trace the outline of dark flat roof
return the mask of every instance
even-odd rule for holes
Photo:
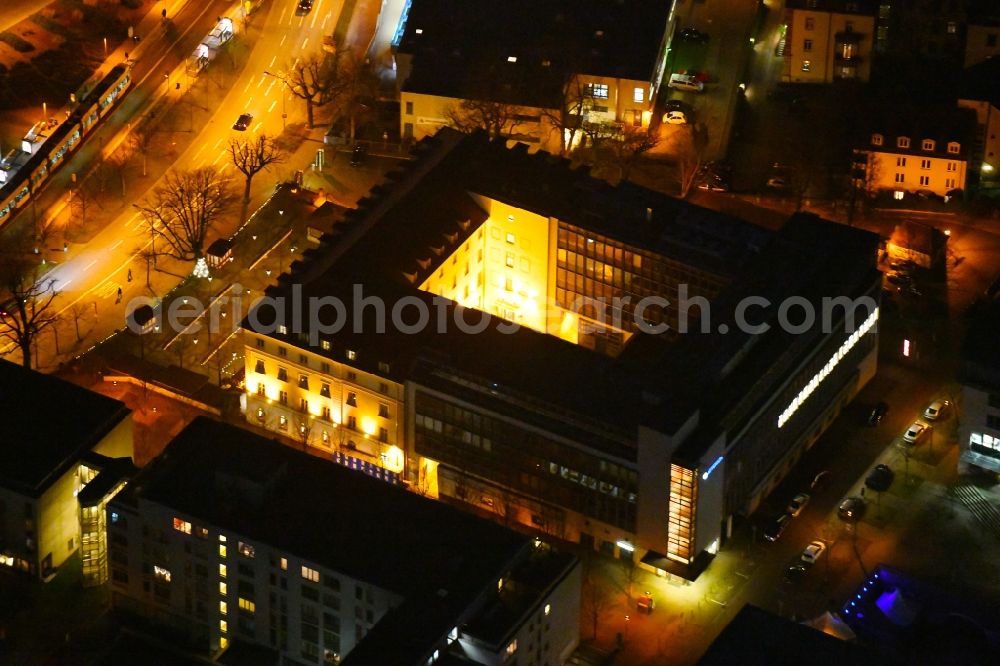
[[[959,99],[979,101],[985,101],[1000,109],[1000,57],[995,56],[966,68],[960,75],[961,79]]]
[[[570,73],[651,81],[664,37],[671,3],[660,0],[512,0],[503,3],[492,0],[413,0],[398,51],[414,55],[412,71],[403,90],[461,98],[493,99],[551,108],[562,99],[562,86]]]
[[[37,372],[0,358],[0,485],[28,495],[39,495],[131,413],[123,402],[90,391],[73,383]]]
[[[352,577],[408,597],[448,591],[446,597],[464,599],[502,575],[505,566],[531,540],[502,527],[373,478],[301,452],[242,429],[201,416],[192,421],[128,487],[132,496],[161,504],[182,514],[293,554]]]

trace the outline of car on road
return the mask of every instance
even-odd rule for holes
[[[699,189],[714,192],[729,192],[731,188],[730,184],[727,178],[717,174],[711,174],[707,176],[703,176],[697,187]]]
[[[866,507],[865,499],[856,496],[852,496],[843,500],[838,507],[838,515],[840,519],[846,522],[855,522],[859,520],[863,517]]]
[[[704,83],[695,76],[678,73],[672,73],[668,82],[668,87],[684,91],[695,92],[704,92]]]
[[[811,499],[807,493],[799,493],[792,499],[787,508],[787,513],[794,518],[799,516]]]
[[[360,166],[365,160],[367,153],[367,148],[365,144],[358,143],[353,147],[350,162],[350,166]]]
[[[949,405],[949,402],[945,400],[935,400],[925,409],[923,416],[926,419],[931,421],[936,420],[941,417]]]
[[[816,474],[810,485],[810,490],[816,491],[826,487],[830,481],[831,473],[829,470],[823,470]]]
[[[766,526],[763,533],[766,540],[773,542],[778,540],[791,522],[791,516],[787,513],[783,513],[772,522]]]
[[[253,120],[252,114],[244,113],[239,116],[239,117],[232,127],[234,130],[241,131],[245,131]]]
[[[688,120],[684,112],[680,110],[673,110],[665,112],[663,119],[665,123],[674,125],[687,124]]]
[[[919,420],[913,422],[903,435],[903,440],[909,443],[915,444],[919,442],[924,435],[930,428],[929,424]]]
[[[886,278],[889,283],[901,287],[906,287],[911,285],[914,279],[909,274],[897,272],[892,272],[887,274]]]
[[[682,30],[679,34],[679,38],[683,41],[691,41],[703,43],[707,43],[710,39],[709,35],[693,28],[688,27]]]
[[[790,565],[786,569],[784,573],[784,578],[787,583],[797,583],[805,575],[808,570],[808,567],[800,561]]]
[[[894,479],[894,471],[887,465],[878,463],[866,479],[865,485],[870,489],[877,492],[886,492],[891,485]]]
[[[775,175],[768,178],[766,182],[766,187],[777,190],[786,190],[791,188],[791,181],[785,176],[779,175]]]
[[[303,16],[307,14],[312,10],[313,6],[313,0],[299,0],[295,13],[298,16]]]
[[[880,401],[874,406],[869,414],[867,421],[868,426],[873,427],[879,425],[887,413],[889,408],[888,404],[883,401]]]
[[[827,548],[827,546],[825,542],[818,540],[814,540],[805,548],[800,557],[802,562],[812,565],[821,557]]]

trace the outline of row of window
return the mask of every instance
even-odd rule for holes
[[[899,136],[896,140],[896,147],[900,149],[909,149],[911,145],[911,138],[904,136]],[[936,141],[932,139],[923,139],[921,143],[921,149],[928,152],[936,150]],[[960,143],[952,141],[947,143],[947,152],[950,154],[959,154],[961,147]],[[876,133],[871,136],[871,144],[875,146],[882,146],[884,142],[884,135]]]
[[[955,178],[945,178],[945,188],[949,190],[956,188],[957,182]],[[930,176],[919,176],[918,181],[920,186],[931,186],[931,180]],[[902,184],[906,182],[904,173],[896,172],[894,182],[897,184]]]
[[[356,361],[358,357],[357,351],[350,349],[344,349],[345,359],[352,361]],[[379,372],[386,375],[390,374],[391,368],[389,363],[382,361],[378,363]],[[320,340],[320,346],[325,351],[331,351],[332,345],[331,340]],[[299,353],[299,364],[304,366],[309,367],[309,360],[307,355]],[[256,349],[266,350],[266,341],[262,338],[256,338]],[[279,345],[277,348],[278,356],[286,359],[288,355],[286,347]],[[320,366],[322,373],[330,374],[330,365],[326,362],[321,362]],[[308,333],[298,333],[299,342],[308,343],[309,337]],[[278,325],[278,333],[283,335],[288,333],[287,326],[283,325]],[[353,371],[348,371],[347,375],[354,375]]]

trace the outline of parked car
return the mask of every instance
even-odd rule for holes
[[[685,124],[688,122],[687,117],[683,111],[679,110],[672,110],[665,113],[663,119],[665,123],[674,125]]]
[[[867,477],[865,483],[866,487],[877,492],[886,492],[891,485],[894,479],[894,472],[890,467],[884,464],[878,464]]]
[[[909,260],[893,259],[889,261],[888,265],[890,269],[901,273],[912,274],[916,268],[916,264]]]
[[[814,564],[820,558],[827,548],[827,546],[825,542],[818,540],[814,540],[805,548],[800,557],[801,561],[810,565]]]
[[[234,130],[241,131],[245,131],[253,120],[252,114],[244,113],[239,116],[237,120],[232,127]]]
[[[838,507],[838,515],[840,519],[846,522],[855,522],[861,519],[865,513],[866,505],[864,498],[854,496],[844,499]]]
[[[699,189],[714,192],[729,192],[731,188],[730,184],[727,178],[717,174],[711,174],[703,177],[697,186]]]
[[[867,421],[868,426],[874,427],[880,424],[887,412],[889,408],[887,403],[880,401],[874,406],[869,414]]]
[[[704,92],[704,83],[694,76],[685,74],[675,73],[670,76],[668,83],[668,87],[691,92]]]
[[[903,435],[903,440],[909,443],[915,444],[919,442],[924,435],[928,430],[930,426],[922,421],[917,420],[907,429]]]
[[[924,418],[931,421],[936,420],[941,417],[946,410],[950,403],[945,400],[934,400],[926,409],[923,414]]]
[[[766,182],[766,187],[777,190],[788,190],[791,186],[791,182],[787,177],[780,175],[775,175],[768,178]]]
[[[886,278],[890,283],[900,287],[910,286],[913,281],[913,277],[905,273],[894,272],[887,274]]]
[[[350,163],[351,166],[360,166],[365,160],[367,153],[367,148],[365,144],[357,143],[353,148]]]
[[[810,485],[810,489],[814,491],[820,490],[828,485],[832,473],[828,470],[824,470],[816,474]]]
[[[639,612],[651,613],[655,607],[655,601],[653,598],[652,593],[647,591],[637,599],[637,608]]]
[[[800,561],[788,566],[784,573],[784,578],[786,582],[795,583],[799,581],[805,574],[808,570],[808,567]]]
[[[792,499],[787,508],[787,513],[794,518],[799,516],[811,499],[809,494],[804,493],[800,493]]]
[[[684,28],[679,34],[679,38],[684,41],[693,41],[703,43],[707,43],[710,39],[709,35],[693,28]]]
[[[787,513],[783,513],[772,522],[765,527],[764,532],[764,538],[768,541],[774,542],[780,538],[783,533],[787,528],[791,521],[791,516]]]

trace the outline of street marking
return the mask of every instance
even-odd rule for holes
[[[289,8],[285,7],[282,12],[279,18],[279,23],[283,23],[285,15]]]
[[[301,48],[304,50],[306,49],[309,39],[308,36],[304,41]]]
[[[265,96],[269,96],[270,93],[273,86],[275,82],[275,80],[272,80],[271,85],[269,85],[265,93]]]
[[[251,107],[250,106],[250,104],[253,98],[253,96],[252,96],[246,101],[245,106],[247,108]]]
[[[61,290],[65,290],[65,288],[73,281],[72,277],[71,279],[64,282],[61,286]]]
[[[225,153],[220,153],[214,161],[212,162],[213,166],[217,164],[221,158],[222,159],[225,155]]]
[[[325,31],[327,22],[331,16],[332,14],[333,13],[328,13],[324,18],[324,19],[321,25],[321,29]]]
[[[257,133],[257,132],[261,127],[263,125],[263,121],[261,121],[253,128],[252,133]]]
[[[279,46],[283,46],[284,43],[287,36],[288,35],[283,35],[282,38],[279,43]]]
[[[93,260],[88,264],[84,267],[83,272],[86,273],[95,263],[96,265],[96,260],[97,259]]]
[[[243,92],[246,93],[249,89],[252,84],[252,78],[247,84],[244,89]]]
[[[213,147],[214,150],[217,150],[222,142],[224,140],[220,138]]]
[[[278,100],[274,100],[271,104],[268,109],[268,113],[271,113],[276,105],[277,101]]]
[[[272,59],[269,65],[269,69],[274,67],[277,58],[276,54]]]
[[[111,250],[115,250],[123,243],[123,239],[120,239],[108,248]]]
[[[317,5],[317,9],[313,12],[313,18],[311,23],[310,26],[311,29],[314,29],[319,16],[319,10]]]
[[[194,156],[195,160],[201,152],[205,149],[206,145],[204,143],[195,154]]]

